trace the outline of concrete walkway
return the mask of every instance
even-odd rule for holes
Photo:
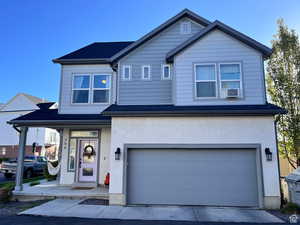
[[[57,199],[27,210],[20,213],[19,215],[33,215],[46,216],[69,217],[94,218],[103,219],[137,220],[165,220],[211,222],[238,222],[261,223],[282,223],[283,221],[263,210],[235,208],[209,207],[178,207],[180,206],[160,207],[156,206],[150,207],[129,207],[115,206],[93,205],[87,205],[79,204],[82,200],[61,199]]]

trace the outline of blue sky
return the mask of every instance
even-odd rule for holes
[[[6,102],[18,92],[23,92],[54,101],[58,100],[59,88],[60,65],[53,64],[51,60],[82,47],[90,43],[100,41],[124,41],[137,39],[179,12],[185,7],[212,21],[217,19],[255,39],[269,46],[272,37],[276,32],[276,20],[281,17],[289,27],[295,29],[300,35],[300,0],[294,0],[200,0],[88,0],[10,0],[0,2],[0,13],[1,17],[0,24],[1,33],[0,38],[0,54],[1,78],[0,102]]]

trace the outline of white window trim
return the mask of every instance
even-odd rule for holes
[[[150,65],[143,65],[142,68],[142,80],[151,80],[151,69]],[[145,77],[144,68],[148,68],[149,74],[148,78]]]
[[[162,74],[161,79],[164,80],[171,80],[171,65],[169,64],[162,64]],[[165,75],[164,72],[165,71],[164,68],[167,67],[169,68],[169,72],[168,77],[163,76]]]
[[[218,97],[218,89],[217,76],[218,78],[217,71],[217,63],[197,63],[195,64],[194,65],[194,95],[195,99],[217,99]],[[215,97],[198,97],[197,94],[197,82],[215,82]],[[213,65],[215,69],[215,80],[197,80],[196,67],[198,66],[202,66],[204,65]]]
[[[91,85],[92,104],[97,105],[106,105],[111,103],[111,89],[112,75],[108,73],[94,73],[92,76],[92,87]],[[108,88],[94,88],[94,77],[98,75],[103,75],[111,77],[108,79],[110,79],[109,86]],[[109,97],[108,102],[94,102],[94,90],[108,90],[109,92]]]
[[[191,34],[191,27],[192,25],[190,21],[183,21],[185,22],[181,22],[180,25],[180,33],[183,34]],[[188,26],[188,30],[186,31],[183,29],[185,24]]]
[[[127,81],[127,80],[131,80],[131,66],[129,65],[123,65],[122,70],[122,80]],[[127,79],[125,76],[125,69],[128,68],[129,70],[129,76]]]
[[[219,90],[221,94],[222,92],[222,82],[224,81],[224,82],[228,81],[228,82],[232,81],[235,82],[239,81],[240,83],[239,98],[242,98],[243,96],[243,84],[242,79],[243,81],[242,76],[243,76],[242,73],[242,63],[240,62],[225,62],[223,63],[219,63],[218,65],[219,75],[218,73],[219,83]],[[221,65],[227,65],[229,64],[237,64],[239,65],[240,75],[240,79],[238,80],[230,79],[228,80],[222,80],[221,77]]]
[[[91,83],[92,85],[91,81],[92,80],[91,78],[91,74],[89,73],[74,73],[72,76],[71,93],[71,104],[80,105],[85,105],[90,104],[90,95]],[[75,90],[87,90],[89,91],[88,96],[88,102],[86,103],[79,103],[73,102],[73,94]],[[89,88],[74,88],[74,80],[76,76],[89,76]]]

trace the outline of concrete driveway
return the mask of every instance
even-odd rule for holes
[[[184,207],[178,206],[162,207],[158,206],[144,207],[140,206],[136,207],[108,206],[100,205],[89,205],[79,204],[82,200],[56,199],[39,206],[33,208],[22,212],[18,215],[33,215],[46,216],[69,217],[94,218],[103,219],[137,220],[160,220],[183,221],[212,222],[237,222],[260,223],[282,223],[283,221],[263,210],[222,207]]]

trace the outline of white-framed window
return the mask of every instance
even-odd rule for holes
[[[217,83],[216,68],[216,64],[212,63],[206,64],[196,64],[194,65],[195,77],[195,97],[198,98],[216,98],[217,96]]]
[[[52,132],[49,134],[50,138],[50,143],[56,143],[56,133],[54,132]]]
[[[151,78],[151,69],[150,65],[143,65],[142,68],[142,79],[145,80],[150,80]]]
[[[162,80],[170,80],[171,78],[171,66],[168,64],[163,64],[162,67]]]
[[[93,97],[92,96],[93,101],[91,102],[96,103],[108,103],[110,102],[111,86],[111,75],[105,74],[94,74],[93,77],[92,93]]]
[[[190,34],[191,32],[191,22],[187,21],[185,22],[181,22],[180,27],[180,33],[183,34]]]
[[[227,63],[220,63],[219,66],[219,72],[220,86],[220,90],[222,94],[222,97],[224,97],[224,94],[227,89],[229,89],[234,88],[239,89],[240,97],[242,93],[242,78],[241,63],[231,62]]]
[[[131,66],[129,65],[124,65],[122,69],[122,79],[125,80],[130,80],[131,78]]]
[[[89,101],[90,91],[89,93],[90,87],[90,75],[84,74],[75,74],[74,76],[73,74],[72,91],[72,103],[79,104],[83,104],[91,102]]]

